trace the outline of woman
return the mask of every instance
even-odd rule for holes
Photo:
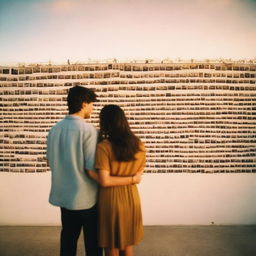
[[[140,179],[139,174],[144,169],[145,163],[145,149],[143,144],[138,137],[136,137],[130,129],[127,119],[122,109],[116,105],[107,105],[101,110],[100,117],[100,133],[103,140],[97,145],[96,161],[95,166],[99,171],[99,182],[101,186],[99,193],[99,246],[105,249],[106,256],[116,256],[120,255],[133,256],[133,245],[137,244],[143,239],[143,229],[142,218],[139,194],[135,183],[139,183]],[[113,178],[120,179],[115,181]]]

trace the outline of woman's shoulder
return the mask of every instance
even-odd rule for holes
[[[110,148],[111,144],[110,144],[109,140],[105,139],[101,141],[100,141],[97,146],[101,148]]]
[[[145,145],[144,142],[143,143],[140,139],[139,145],[140,151],[144,151],[142,152],[146,151]]]

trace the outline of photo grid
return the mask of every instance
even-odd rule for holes
[[[114,60],[110,61],[59,65],[47,64],[38,64],[10,66],[0,66],[0,142],[0,171],[5,172],[44,172],[49,171],[46,162],[46,137],[50,128],[68,114],[66,100],[68,89],[76,85],[93,88],[98,96],[99,102],[95,103],[94,112],[88,121],[98,128],[99,121],[98,117],[100,109],[107,104],[117,104],[123,108],[127,116],[132,129],[145,143],[147,150],[147,162],[145,173],[229,173],[256,172],[256,61],[225,61],[221,60],[189,61],[139,61],[119,62]]]

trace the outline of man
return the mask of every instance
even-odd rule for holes
[[[61,220],[62,224],[60,254],[62,256],[76,256],[77,243],[82,227],[84,234],[84,242],[87,256],[102,256],[102,250],[98,248],[97,235],[97,209],[96,205],[97,189],[97,184],[86,174],[85,169],[94,170],[95,153],[98,135],[96,130],[92,125],[85,122],[84,119],[89,118],[93,108],[93,104],[97,99],[97,95],[91,90],[87,88],[79,86],[75,86],[69,90],[67,99],[69,115],[52,127],[48,135],[47,142],[47,159],[52,172],[52,177],[51,190],[49,200],[50,203],[61,208]]]

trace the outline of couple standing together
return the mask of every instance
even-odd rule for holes
[[[145,164],[145,149],[143,143],[131,131],[123,110],[118,105],[107,105],[100,111],[100,135],[91,124],[85,122],[84,119],[89,118],[93,108],[93,103],[97,101],[97,95],[90,89],[78,85],[69,90],[67,99],[69,115],[52,127],[47,138],[47,158],[52,174],[52,181],[49,202],[61,208],[61,220],[62,221],[60,256],[76,256],[77,243],[82,227],[84,234],[84,242],[87,256],[101,256],[104,248],[105,256],[133,256],[133,246],[141,241],[143,236],[143,230],[140,200],[136,185],[141,181],[141,177]]]

